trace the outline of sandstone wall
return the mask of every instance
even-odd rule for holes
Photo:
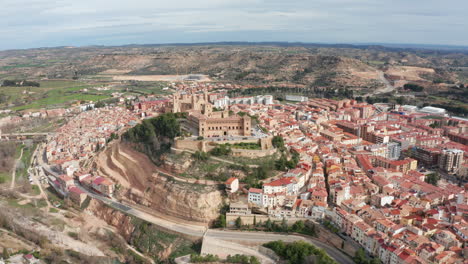
[[[218,217],[220,208],[223,200],[221,192],[214,187],[188,183],[183,183],[161,176],[153,178],[149,183],[148,187],[143,196],[131,192],[131,189],[126,195],[131,201],[165,214],[186,220],[208,223],[214,220]]]
[[[134,151],[128,146],[121,144],[114,144],[113,149],[100,154],[99,161],[96,165],[99,173],[111,178],[117,183],[122,183],[119,196],[124,199],[128,199],[130,202],[145,206],[162,214],[179,218],[185,220],[209,223],[217,218],[223,200],[221,191],[218,190],[216,185],[208,186],[178,181],[173,178],[158,173],[158,169],[144,154]]]

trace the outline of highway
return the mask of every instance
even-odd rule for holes
[[[126,214],[133,216],[171,231],[196,238],[209,237],[216,239],[235,243],[246,242],[262,244],[271,241],[282,240],[286,242],[291,242],[301,240],[309,242],[320,248],[324,249],[327,253],[339,263],[350,264],[354,263],[348,256],[334,247],[314,239],[295,235],[267,233],[263,232],[252,232],[232,231],[209,229],[203,226],[191,224],[187,224],[171,221],[145,212],[136,208],[124,204],[94,192],[85,188],[76,180],[76,186],[93,198],[101,201],[109,206]],[[48,173],[56,177],[60,176],[52,170],[44,160],[44,155],[38,155],[37,159],[39,166],[43,167]]]

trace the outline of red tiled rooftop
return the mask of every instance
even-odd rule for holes
[[[250,187],[249,192],[254,193],[262,193],[262,189],[252,188],[251,189]]]
[[[237,181],[237,178],[236,177],[232,177],[228,179],[225,184],[228,185],[232,184],[236,179]]]

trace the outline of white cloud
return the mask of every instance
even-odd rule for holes
[[[98,41],[106,38],[106,44],[113,43],[120,44],[124,41],[150,42],[155,41],[154,34],[165,32],[156,40],[160,42],[175,41],[187,41],[187,34],[198,40],[210,41],[228,40],[247,40],[256,41],[269,40],[331,42],[399,42],[460,44],[468,45],[468,37],[465,32],[468,24],[464,11],[468,9],[468,2],[464,0],[394,0],[390,1],[374,0],[299,0],[292,1],[276,0],[176,0],[171,1],[153,0],[112,1],[108,0],[62,0],[58,1],[40,0],[3,0],[0,21],[0,33],[11,36],[0,43],[0,48],[30,47],[35,45],[35,41],[50,46],[59,45],[66,40],[83,44],[104,44]]]

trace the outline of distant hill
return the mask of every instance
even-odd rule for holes
[[[36,79],[43,78],[88,78],[92,76],[105,76],[112,79],[112,75],[168,75],[197,73],[208,74],[213,80],[247,84],[295,85],[303,87],[332,90],[346,88],[354,91],[356,95],[365,95],[386,87],[389,82],[396,87],[402,87],[405,83],[412,82],[425,87],[425,92],[429,94],[444,93],[453,93],[457,96],[463,96],[466,91],[452,87],[468,83],[468,50],[464,47],[453,47],[422,45],[382,44],[353,45],[349,44],[326,44],[275,42],[250,43],[246,42],[221,42],[217,43],[132,45],[111,47],[103,46],[43,48],[37,49],[0,51],[0,78]]]

